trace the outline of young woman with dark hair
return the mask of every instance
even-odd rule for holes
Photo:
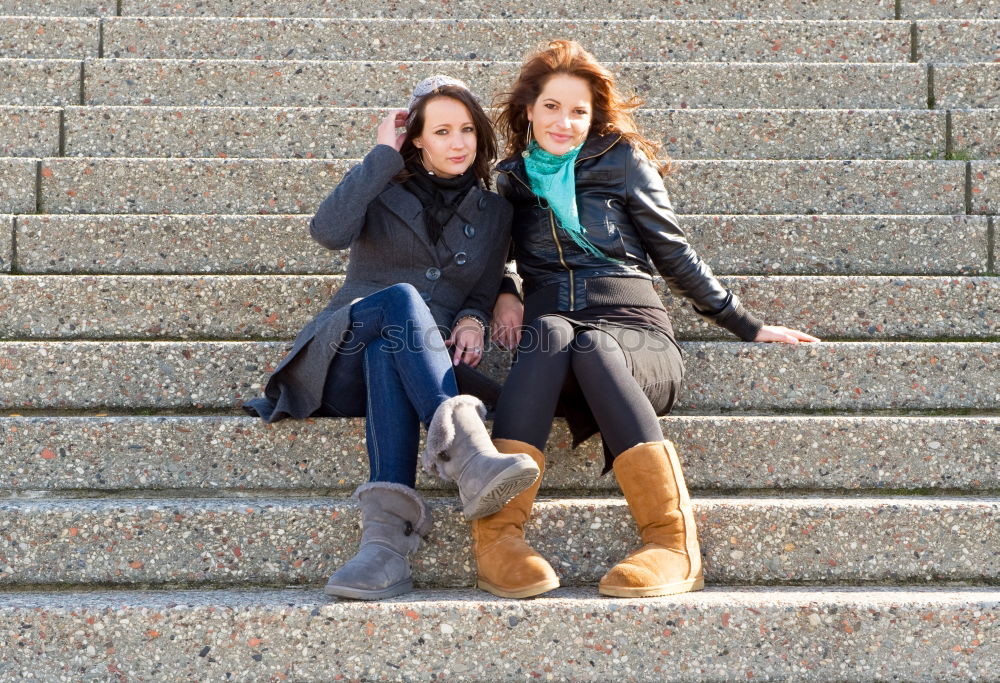
[[[518,273],[523,278],[524,302],[511,293],[501,293],[494,311],[494,340],[519,352],[499,400],[492,434],[500,452],[529,453],[543,469],[543,453],[558,403],[578,444],[599,430],[603,438],[607,470],[613,468],[638,527],[643,546],[608,571],[599,584],[600,593],[624,597],[653,596],[697,590],[703,586],[700,554],[690,501],[674,446],[664,439],[658,417],[670,411],[682,382],[684,364],[666,311],[653,285],[654,266],[673,292],[690,300],[695,312],[747,341],[796,343],[819,341],[808,334],[782,327],[763,325],[721,284],[688,243],[679,227],[661,176],[668,168],[656,158],[660,146],[640,134],[630,114],[641,102],[620,96],[613,75],[575,41],[554,41],[528,58],[501,106],[497,127],[507,142],[507,158],[498,165],[498,192],[514,205],[512,236]],[[524,541],[524,529],[540,480],[497,513],[472,522],[479,587],[499,596],[520,598],[540,594],[560,585],[551,565]]]
[[[457,483],[465,517],[472,519],[492,513],[535,481],[540,471],[527,454],[498,454],[482,422],[486,410],[479,398],[459,394],[454,367],[464,367],[468,376],[481,359],[485,336],[509,246],[510,204],[488,190],[496,146],[493,130],[478,101],[461,81],[437,75],[418,84],[406,110],[388,115],[378,128],[377,143],[360,164],[352,168],[320,206],[310,225],[310,235],[327,249],[350,249],[345,281],[328,304],[298,335],[292,348],[268,380],[264,397],[247,402],[244,409],[270,423],[285,418],[366,416],[366,441],[371,480],[356,490],[364,529],[359,552],[329,578],[325,591],[332,596],[378,600],[412,590],[410,560],[432,525],[430,509],[414,489],[421,422],[429,427],[424,466]]]

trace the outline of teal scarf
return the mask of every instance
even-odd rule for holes
[[[536,141],[532,139],[527,149],[528,154],[524,156],[525,167],[533,193],[546,200],[558,219],[559,226],[581,249],[595,256],[611,260],[589,241],[580,222],[576,201],[574,165],[583,144],[579,145],[566,154],[559,156],[551,154],[540,147]]]

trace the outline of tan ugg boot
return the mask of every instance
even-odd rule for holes
[[[671,441],[643,443],[627,450],[615,458],[613,468],[633,516],[638,525],[643,547],[633,552],[607,572],[598,585],[601,594],[619,597],[650,597],[701,590],[704,585],[700,551],[690,499],[676,452]]]
[[[530,515],[531,508],[542,481],[540,475],[533,485],[508,502],[500,511],[472,522],[473,551],[476,558],[479,588],[498,596],[508,598],[528,598],[559,587],[559,580],[550,564],[524,541],[524,526]],[[544,471],[544,454],[529,444],[517,440],[495,439],[494,444],[500,453],[526,453],[534,459],[540,471]]]

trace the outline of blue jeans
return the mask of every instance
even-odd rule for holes
[[[417,466],[420,423],[428,424],[442,401],[458,394],[452,363],[440,331],[426,304],[412,285],[403,283],[391,286],[368,296],[352,305],[351,314],[352,325],[326,379],[323,401],[326,407],[341,415],[366,415],[366,437],[370,468],[370,481],[392,482],[414,487]]]

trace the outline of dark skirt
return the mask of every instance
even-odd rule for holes
[[[562,318],[571,324],[576,332],[584,330],[598,330],[611,336],[621,348],[632,376],[637,382],[658,416],[667,415],[678,399],[684,374],[684,367],[680,347],[671,335],[659,329],[610,322],[592,321],[582,322],[560,314],[549,314]],[[563,386],[556,414],[565,418],[573,438],[574,448],[600,430],[575,376],[570,368]],[[604,473],[611,469],[614,456],[604,443],[605,464]]]

